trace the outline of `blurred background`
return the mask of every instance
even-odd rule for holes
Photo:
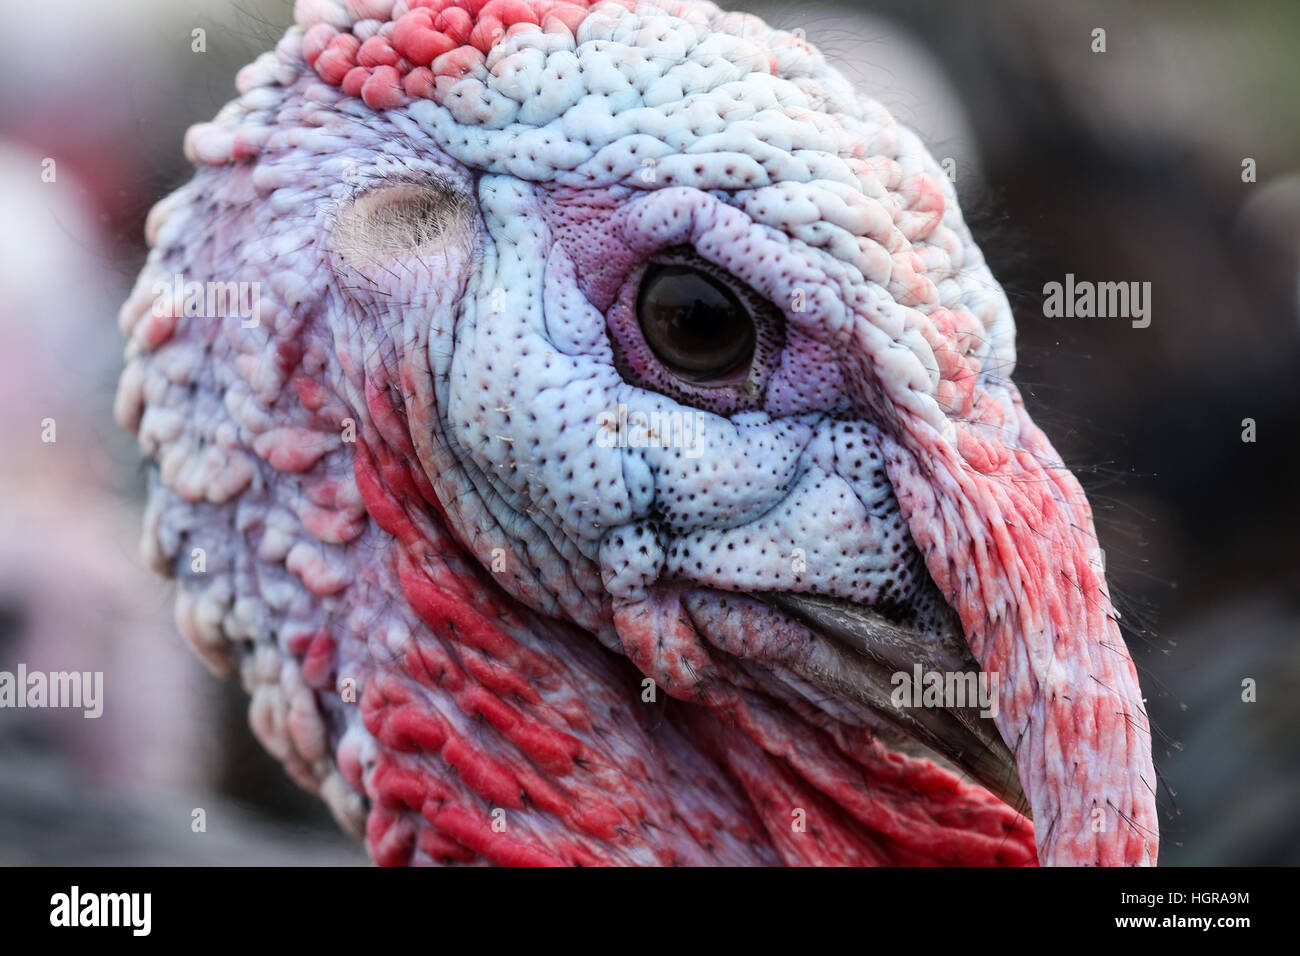
[[[1292,0],[1235,3],[880,0],[860,3],[723,3],[804,33],[857,85],[918,131],[939,160],[951,159],[967,219],[1018,313],[1020,385],[1034,416],[1087,487],[1155,729],[1164,865],[1300,864],[1300,547],[1295,479],[1300,467],[1300,17]],[[0,863],[351,864],[365,861],[316,801],[298,792],[247,731],[243,690],[209,677],[173,630],[170,588],[141,566],[137,544],[144,475],[133,442],[112,423],[111,404],[122,350],[114,318],[144,257],[143,220],[151,204],[187,178],[181,135],[233,97],[235,71],[274,43],[293,15],[288,0],[69,0],[25,6],[21,29],[0,32],[0,442],[0,670],[102,670],[109,706],[97,721],[63,710],[0,710]],[[1151,282],[1152,321],[1043,317],[1043,286],[1070,273],[1082,280]],[[193,809],[206,810],[207,832],[191,832]],[[40,440],[46,418],[57,422],[57,442]],[[1255,421],[1256,441],[1242,441],[1244,419]],[[1246,679],[1256,683],[1256,702],[1242,701]],[[1105,52],[1094,52],[1096,29],[1105,30]]]

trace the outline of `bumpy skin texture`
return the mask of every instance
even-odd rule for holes
[[[1134,669],[1114,622],[1085,496],[1026,415],[1013,383],[1014,331],[1009,307],[963,223],[952,188],[915,136],[851,87],[801,40],[705,2],[550,3],[545,0],[299,0],[296,27],[237,78],[241,97],[186,138],[197,177],[154,209],[147,230],[153,252],[121,319],[130,344],[116,411],[154,461],[144,542],[155,568],[178,578],[177,624],[214,669],[243,674],[256,733],[301,784],[317,790],[381,863],[1154,863],[1157,837],[1149,733]],[[803,626],[741,592],[812,592],[907,612],[921,628],[953,608],[976,660],[1002,680],[999,730],[1013,750],[1038,826],[939,765],[888,749],[865,708],[809,685],[825,650]],[[630,306],[647,261],[681,246],[728,272],[773,304],[780,327],[745,388],[707,392],[672,381],[641,342]],[[634,412],[699,410],[703,455],[682,447],[608,447],[597,439],[600,415],[622,405]],[[182,303],[155,303],[154,283],[260,281],[261,324],[183,315]]]

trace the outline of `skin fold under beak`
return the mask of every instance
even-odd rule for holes
[[[871,609],[833,598],[785,592],[765,592],[752,595],[811,629],[818,644],[808,662],[800,668],[802,676],[832,692],[865,705],[885,725],[934,752],[1028,818],[1033,815],[1021,786],[1014,756],[1003,741],[991,716],[981,716],[981,704],[967,700],[968,706],[898,706],[896,689],[918,673],[959,677],[958,683],[973,687],[983,674],[956,628],[944,634],[923,633],[893,623]],[[996,692],[996,682],[985,679],[983,686]]]

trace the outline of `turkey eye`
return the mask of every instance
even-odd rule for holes
[[[650,264],[642,279],[636,305],[638,321],[645,341],[658,359],[669,369],[683,378],[699,382],[721,379],[747,369],[754,353],[756,334],[753,318],[737,295],[722,281],[697,268],[679,264]]]

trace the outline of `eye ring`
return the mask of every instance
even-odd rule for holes
[[[607,310],[607,323],[615,368],[626,383],[660,393],[682,403],[724,416],[762,408],[768,383],[779,366],[786,336],[783,312],[745,280],[699,253],[692,245],[679,245],[662,248],[628,271]],[[684,273],[663,271],[672,266],[687,267],[690,275],[709,286],[708,294],[723,303],[734,320],[730,327],[737,333],[737,342],[720,335],[716,342],[734,346],[734,352],[704,350],[714,356],[712,361],[685,360],[663,347],[664,343],[640,319],[638,306],[645,307],[645,291],[657,277],[681,277]],[[734,312],[737,302],[743,311],[743,320]]]
[[[747,303],[749,290],[723,271],[693,255],[677,254],[650,261],[642,274],[633,307],[643,340],[658,361],[674,376],[696,386],[713,387],[745,380],[754,358],[758,336],[754,312]]]

